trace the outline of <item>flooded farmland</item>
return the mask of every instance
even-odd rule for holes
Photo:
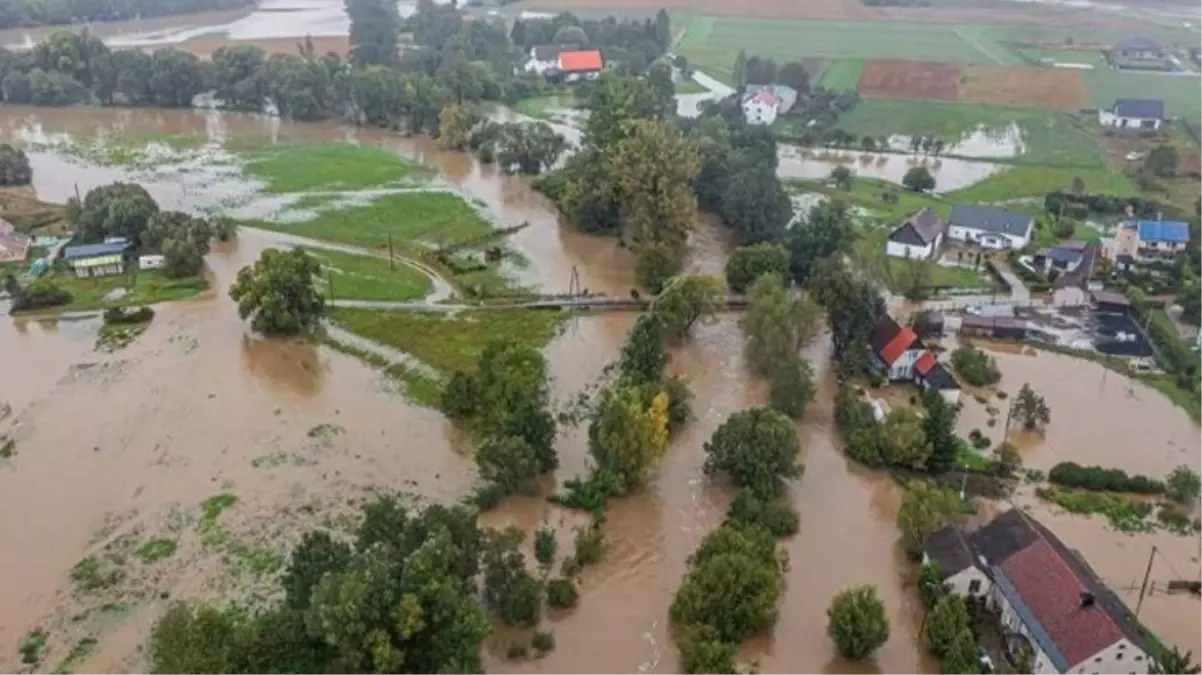
[[[171,599],[269,597],[275,587],[241,571],[246,564],[284,552],[306,526],[335,526],[355,501],[377,489],[398,489],[427,500],[454,500],[471,487],[475,472],[462,439],[439,413],[409,404],[381,374],[350,357],[310,344],[252,338],[225,292],[235,273],[280,239],[268,232],[243,231],[236,242],[216,247],[207,259],[213,289],[192,299],[162,306],[151,328],[129,348],[110,356],[91,351],[98,321],[0,320],[0,399],[14,408],[0,429],[17,439],[17,455],[0,463],[0,539],[19,544],[0,560],[0,644],[14,645],[35,625],[50,632],[49,664],[61,658],[72,640],[92,631],[101,641],[81,672],[144,668],[138,649],[155,617]],[[674,441],[649,487],[611,505],[605,527],[611,548],[600,564],[583,572],[580,606],[548,618],[559,648],[538,661],[511,663],[498,644],[487,644],[486,665],[492,671],[591,672],[675,672],[678,668],[666,612],[696,543],[721,521],[732,494],[703,476],[703,444],[728,414],[766,399],[765,386],[745,373],[738,316],[722,315],[673,351],[671,369],[689,380],[696,397],[693,420]],[[53,202],[119,178],[141,181],[164,206],[188,209],[274,209],[223,163],[207,161],[224,141],[353,140],[421,159],[438,171],[437,185],[476,200],[497,224],[531,223],[510,239],[530,262],[520,279],[550,291],[565,291],[574,269],[588,290],[624,296],[634,284],[632,256],[612,241],[584,236],[562,225],[550,204],[521,178],[504,175],[464,154],[443,152],[425,138],[216,112],[6,109],[0,123],[7,136],[25,141],[147,134],[199,134],[214,141],[186,163],[139,169],[98,165],[46,145],[30,152],[38,195]],[[886,672],[936,672],[917,639],[921,610],[894,523],[901,492],[888,476],[850,464],[840,452],[832,417],[833,381],[824,373],[829,347],[822,338],[808,351],[821,376],[821,392],[799,427],[805,475],[789,491],[802,519],[800,534],[784,542],[791,564],[774,634],[747,643],[741,656],[765,672],[853,672],[866,666],[838,660],[825,632],[825,611],[832,595],[849,584],[877,584],[894,629],[875,666]],[[1188,460],[1176,448],[1197,448],[1197,429],[1165,399],[1149,391],[1133,404],[1112,372],[1108,382],[1117,392],[1098,394],[1090,375],[1097,366],[1063,357],[1001,356],[1005,387],[1028,379],[1047,396],[1055,417],[1046,437],[1023,450],[1028,465],[1042,467],[1066,457],[1158,474]],[[564,401],[598,378],[617,353],[634,316],[610,314],[574,317],[547,349],[556,399]],[[162,533],[178,535],[180,551],[152,568],[130,565],[119,597],[106,602],[72,595],[69,572],[81,560],[128,540],[141,541]],[[1129,584],[1130,570],[1145,564],[1149,539],[1109,532],[1102,521],[1052,515],[1032,500],[1033,508],[1107,578]],[[1144,607],[1151,628],[1198,653],[1198,602],[1182,597],[1154,596]],[[511,499],[484,517],[486,524],[534,527],[546,521],[564,533],[581,518],[535,498]],[[196,534],[201,502],[222,493],[237,497],[223,525],[255,557],[214,553]],[[691,243],[689,269],[719,272],[732,243],[716,221],[703,217]],[[583,427],[565,430],[558,441],[560,482],[587,469],[587,433]],[[1196,575],[1196,539],[1156,535],[1173,559]],[[0,670],[17,669],[15,651],[0,651]]]

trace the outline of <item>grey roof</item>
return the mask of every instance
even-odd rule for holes
[[[1130,305],[1129,299],[1124,295],[1119,293],[1104,291],[1096,291],[1091,294],[1095,303],[1123,306],[1125,307]]]
[[[1160,46],[1154,41],[1149,38],[1143,37],[1133,37],[1123,41],[1116,45],[1115,49],[1121,51],[1150,52],[1156,52],[1160,51]]]
[[[568,45],[538,45],[533,47],[534,58],[540,61],[552,61],[556,60],[561,52],[566,51],[570,51],[580,49],[579,45],[570,44]]]
[[[1164,119],[1164,104],[1162,100],[1150,99],[1116,99],[1112,111],[1116,116],[1132,118],[1151,119]]]
[[[890,235],[891,240],[913,245],[929,245],[943,232],[945,225],[933,208],[927,207],[908,218],[901,226]]]
[[[944,579],[954,575],[974,565],[973,555],[962,532],[956,526],[947,526],[930,535],[923,544],[923,552],[931,561],[937,564]]]
[[[958,382],[944,366],[942,363],[936,362],[927,375],[923,376],[924,381],[931,387],[937,390],[956,390],[960,389]]]
[[[1032,216],[1010,212],[1005,210],[987,206],[967,204],[958,204],[952,210],[948,220],[949,225],[1021,237],[1026,237],[1032,225]]]
[[[74,246],[69,246],[64,249],[63,256],[65,260],[71,260],[109,255],[123,254],[130,245],[124,242],[113,243],[90,244]]]
[[[1047,251],[1046,256],[1047,258],[1057,262],[1068,263],[1073,263],[1079,261],[1083,256],[1085,252],[1081,249],[1076,249],[1064,246],[1057,246]]]

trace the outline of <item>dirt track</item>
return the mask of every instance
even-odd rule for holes
[[[862,95],[875,96],[955,100],[958,96],[961,67],[955,65],[925,62],[897,61],[869,61],[865,65],[860,78],[858,89]]]
[[[1045,106],[1062,109],[1077,109],[1089,106],[1090,98],[1083,76],[1080,71],[1064,69],[1040,69],[1016,67],[969,66],[965,71],[960,83],[960,95],[963,100],[981,103]]]

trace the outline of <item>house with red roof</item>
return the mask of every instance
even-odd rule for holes
[[[938,361],[934,353],[927,349],[912,327],[901,327],[894,319],[886,314],[879,319],[869,336],[870,362],[889,382],[911,382],[925,390],[937,390],[950,404],[958,403],[960,392],[958,383],[947,368]]]
[[[947,590],[980,602],[1001,619],[1006,657],[1016,665],[1025,651],[1032,673],[1072,673],[1076,674],[1147,673],[1152,665],[1148,640],[1136,619],[1117,595],[1106,587],[1077,551],[1068,548],[1052,532],[1020,510],[1012,509],[972,532],[953,525],[931,535],[924,545],[924,561],[937,564]]]
[[[597,49],[589,49],[587,50],[573,50],[561,52],[558,57],[558,70],[567,82],[573,82],[585,79],[597,79],[604,68],[604,61],[601,51]]]

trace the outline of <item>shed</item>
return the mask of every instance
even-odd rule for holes
[[[1096,291],[1091,294],[1097,312],[1124,314],[1128,313],[1130,308],[1130,300],[1124,295],[1117,293],[1105,291]]]
[[[1016,339],[1022,340],[1027,337],[1028,327],[1025,321],[1011,317],[989,317],[968,315],[963,318],[959,332],[963,335],[982,337]]]

